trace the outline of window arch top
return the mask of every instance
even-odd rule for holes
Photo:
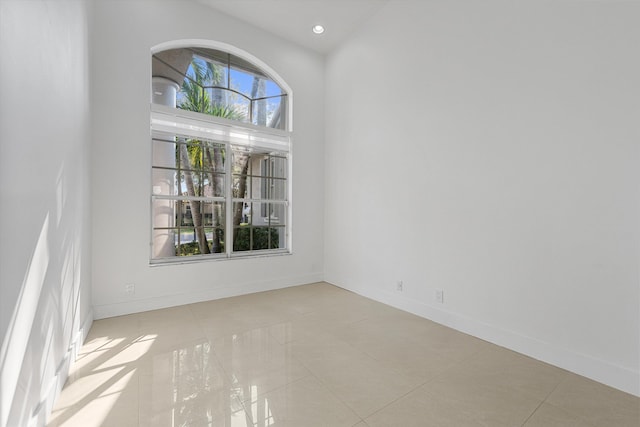
[[[287,118],[288,94],[278,83],[259,67],[244,59],[230,53],[215,49],[200,47],[185,47],[164,50],[154,53],[152,57],[152,74],[154,85],[152,96],[153,102],[185,110],[251,124],[262,127],[284,130],[288,128]],[[176,97],[168,101],[161,84],[155,85],[158,81],[175,83]]]

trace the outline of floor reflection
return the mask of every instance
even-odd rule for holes
[[[222,368],[216,357],[208,340],[202,341],[183,346],[170,352],[154,356],[150,373],[141,377],[140,388],[143,395],[148,395],[148,400],[141,401],[140,424],[182,426],[222,426],[245,427],[250,425],[241,400],[237,395],[237,390],[229,376]]]
[[[54,409],[50,425],[81,426],[300,427],[352,427],[356,425],[475,425],[476,419],[491,419],[490,425],[524,425],[532,419],[535,425],[586,425],[593,418],[597,425],[639,425],[638,398],[631,396],[472,337],[321,283],[96,321]]]
[[[278,411],[271,402],[268,393],[309,375],[309,371],[292,357],[290,346],[279,343],[270,333],[268,328],[257,328],[240,334],[230,334],[209,340],[203,339],[153,357],[150,372],[141,376],[140,382],[141,396],[148,395],[148,400],[141,401],[141,426],[148,420],[150,425],[193,426],[204,426],[263,427],[277,425]]]

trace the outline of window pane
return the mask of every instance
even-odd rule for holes
[[[218,86],[227,87],[227,65],[220,61],[213,60],[200,55],[194,55],[193,57],[198,69],[194,70],[193,67],[194,63],[190,68],[191,76],[195,77],[197,71],[200,76],[204,86]]]
[[[265,96],[272,97],[270,96],[282,95],[283,93],[282,89],[276,83],[269,79],[266,79],[266,85]]]
[[[260,126],[267,126],[268,121],[267,108],[267,99],[259,99],[252,102],[252,124]]]
[[[286,95],[280,86],[268,77],[257,67],[249,62],[223,51],[204,48],[189,47],[189,48],[170,49],[154,54],[152,62],[152,76],[163,77],[171,81],[179,82],[180,86],[176,98],[176,108],[222,117],[243,122],[250,122],[263,126],[281,129],[285,129],[286,109]]]
[[[197,154],[202,158],[201,168],[211,172],[224,173],[225,148],[224,145],[210,141],[203,141],[202,152]]]
[[[271,177],[286,178],[287,170],[287,161],[286,157],[280,156],[273,154],[267,154],[262,157],[262,162],[260,165],[260,171],[259,175],[265,177]]]
[[[250,203],[246,202],[233,202],[233,223],[234,227],[243,226],[241,225],[249,224],[251,219],[251,214]]]
[[[177,231],[176,237],[176,251],[177,255],[182,256],[193,254],[193,249],[190,244],[196,240],[194,230],[193,228],[182,228]]]
[[[209,105],[204,113],[217,117],[244,122],[248,121],[249,113],[248,107],[250,104],[250,100],[237,93],[223,88],[206,88],[206,98]]]
[[[234,149],[233,152],[233,160],[232,171],[234,175],[233,178],[233,189],[232,193],[234,198],[249,198],[251,193],[250,186],[251,188],[251,183],[248,174],[251,169],[251,153],[245,151]]]
[[[200,249],[197,238],[195,228],[181,228],[179,235],[179,244],[177,244],[176,251],[179,256],[190,256],[197,255],[201,254]]]
[[[286,247],[285,225],[278,227],[269,227],[269,233],[270,237],[269,244],[270,244],[269,249],[282,249]]]
[[[262,210],[262,224],[271,226],[276,225],[284,225],[286,222],[285,213],[286,215],[286,207],[284,204],[268,203],[263,203],[261,208]]]
[[[180,187],[181,195],[185,195],[199,197],[203,197],[205,194],[208,174],[200,172],[190,171],[182,171],[181,178],[181,185]]]
[[[176,104],[177,108],[189,111],[204,113],[206,113],[208,106],[210,103],[209,98],[201,82],[192,78],[185,78],[176,96]]]
[[[203,211],[203,216],[204,220],[203,225],[206,226],[212,226],[220,228],[224,228],[225,218],[225,202],[201,202]]]
[[[234,93],[229,96],[229,100],[227,106],[232,110],[233,114],[233,119],[245,123],[250,121],[250,100],[246,98]]]
[[[201,140],[195,139],[188,139],[184,142],[184,146],[186,146],[186,154],[183,149],[181,153],[182,156],[186,156],[182,161],[182,166],[184,169],[197,170],[203,170],[205,161],[204,157],[203,144]]]
[[[182,227],[192,227],[194,224],[193,217],[193,213],[194,207],[190,201],[176,201],[176,222],[177,226]],[[196,206],[194,211],[198,212],[200,206]]]
[[[253,208],[252,212],[255,214],[253,218],[253,224],[258,225],[264,225],[264,221],[263,218],[267,217],[269,214],[268,208],[269,209],[268,203],[255,202],[253,204]]]
[[[152,226],[154,229],[159,228],[169,228],[175,226],[175,212],[176,202],[172,200],[155,199],[152,204],[153,209],[152,222]]]
[[[233,180],[233,198],[251,198],[251,179],[246,175],[234,175]]]
[[[251,250],[251,227],[247,225],[248,226],[234,227],[234,241],[233,248],[234,252],[243,251],[247,251]]]
[[[225,185],[224,174],[207,174],[208,179],[206,183],[204,194],[207,197],[224,197],[225,193]]]
[[[230,88],[235,90],[241,93],[250,98],[252,97],[252,90],[254,83],[254,77],[250,74],[242,71],[236,68],[232,67],[230,70],[231,86]]]
[[[153,158],[152,165],[155,166],[174,168],[176,167],[176,146],[175,142],[166,140],[154,139],[152,146]]]
[[[233,159],[232,172],[235,174],[246,174],[251,168],[252,158],[252,153],[246,150],[235,148],[233,150]]]
[[[225,253],[225,229],[217,227],[215,228],[205,228],[206,235],[209,243],[211,253]]]
[[[220,253],[224,252],[224,230],[220,229],[205,227],[192,227],[188,228],[181,228],[176,241],[176,253],[181,256],[191,256],[196,255]]]
[[[284,245],[280,247],[280,237],[279,230],[275,228],[265,227],[255,227],[248,225],[237,227],[234,228],[234,252],[263,250],[284,247]]]
[[[211,87],[206,89],[210,102],[211,107],[228,106],[228,97],[232,92],[224,88],[220,87]],[[220,117],[235,119],[234,117],[227,117],[218,113],[216,115],[216,108],[213,108],[209,114]],[[226,87],[226,79],[224,84]]]
[[[278,96],[278,97],[254,100],[252,104],[252,123],[255,125],[269,127],[271,128],[284,129],[279,125],[282,118],[280,109],[282,97]]]
[[[251,180],[254,188],[253,198],[256,198],[272,200],[278,200],[282,201],[286,200],[286,180],[274,178],[265,178],[255,177]]]
[[[276,230],[272,228],[264,227],[256,227],[252,229],[253,243],[253,250],[261,250],[273,248],[278,248],[278,234]]]
[[[287,167],[288,163],[286,158],[280,157],[271,156],[272,167],[271,170],[271,176],[279,178],[287,178]]]
[[[190,200],[192,201],[176,201],[177,210],[176,221],[179,227],[188,226],[205,226],[224,227],[224,202],[213,202]]]
[[[153,258],[162,258],[171,257],[176,255],[175,250],[175,230],[170,228],[166,229],[153,229]]]
[[[178,191],[176,179],[176,171],[174,170],[160,169],[154,168],[152,172],[152,186],[153,184],[152,193],[154,195],[177,195]]]
[[[270,206],[271,213],[270,220],[271,225],[277,224],[282,225],[286,224],[286,219],[287,207],[283,204],[271,203]]]

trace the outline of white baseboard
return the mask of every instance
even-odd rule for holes
[[[272,290],[322,281],[323,273],[314,273],[307,275],[274,279],[266,281],[258,281],[243,283],[235,283],[231,285],[213,288],[206,291],[172,295],[168,295],[104,305],[93,305],[94,319],[100,319],[182,305],[230,297]]]
[[[546,342],[511,331],[493,326],[461,315],[416,301],[401,297],[395,294],[374,289],[351,288],[333,284],[366,297],[425,318],[451,328],[555,366],[591,379],[617,389],[640,397],[640,372],[616,365],[582,354],[558,347]]]
[[[336,286],[343,288],[380,302],[428,319],[443,325],[569,371],[634,395],[640,396],[640,372],[621,367],[592,357],[552,345],[546,342],[511,331],[493,326],[462,315],[416,301],[400,297],[392,293],[371,289],[351,288],[332,283]],[[310,275],[230,285],[196,293],[163,296],[119,303],[93,306],[94,318],[99,319],[193,303],[236,296],[317,282],[324,280],[322,272]]]

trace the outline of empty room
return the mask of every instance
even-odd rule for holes
[[[0,427],[53,426],[402,427],[409,426],[640,427],[640,1],[629,0],[0,0]]]

